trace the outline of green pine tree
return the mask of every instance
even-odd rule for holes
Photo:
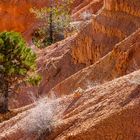
[[[20,34],[16,32],[4,32],[0,33],[0,101],[1,99],[0,108],[0,113],[4,113],[8,111],[8,96],[10,89],[11,89],[17,84],[24,81],[29,81],[26,79],[32,79],[31,82],[34,83],[33,81],[35,80],[36,81],[35,84],[37,84],[40,80],[39,76],[35,75],[37,76],[34,78],[29,78],[30,76],[28,75],[32,75],[35,73],[36,67],[36,54],[29,48],[28,48],[26,43]]]

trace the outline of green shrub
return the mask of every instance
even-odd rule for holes
[[[40,48],[48,46],[56,42],[64,39],[66,29],[70,26],[71,18],[71,6],[73,2],[73,0],[52,0],[54,1],[50,1],[50,3],[49,7],[45,7],[40,9],[34,8],[33,8],[30,10],[37,18],[41,20],[44,25],[37,29],[33,34],[33,42],[36,46]]]

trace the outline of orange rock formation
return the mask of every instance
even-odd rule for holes
[[[114,79],[130,73],[140,69],[140,55],[139,57],[140,49],[140,29],[138,30],[123,41],[116,45],[113,50],[97,62],[94,64],[86,68],[81,70],[77,73],[73,75],[59,84],[53,88],[53,92],[56,93],[58,94],[56,95],[64,95],[71,94],[76,91],[76,89],[80,87],[81,89],[85,90],[93,86],[105,83],[105,82],[110,81]]]
[[[108,1],[108,0],[104,2],[104,7],[102,11],[97,15],[93,19],[90,24],[88,24],[86,28],[81,31],[75,40],[74,47],[72,51],[72,55],[75,60],[75,62],[87,64],[92,64],[108,53],[108,52],[112,50],[114,45],[124,39],[137,30],[140,26],[140,16],[139,14],[140,12],[138,8],[139,4],[139,1],[135,0],[130,2],[129,0],[120,1],[114,0],[112,0]]]
[[[65,41],[66,45],[61,45],[65,47],[62,48],[60,44],[59,46],[58,44],[57,51],[51,47],[48,49],[46,49],[46,58],[44,63],[43,64],[47,65],[47,71],[42,67],[41,69],[45,72],[47,72],[47,78],[43,79],[46,81],[46,86],[44,86],[40,87],[42,91],[46,92],[46,93],[56,85],[61,85],[61,83],[60,82],[64,80],[82,68],[86,66],[80,64],[86,64],[87,66],[96,62],[115,48],[115,45],[121,41],[126,38],[134,32],[140,27],[140,17],[131,16],[131,9],[129,15],[124,12],[113,12],[104,7],[100,13],[89,23],[87,24],[85,28],[80,31],[76,36],[72,37],[70,42]],[[121,55],[121,50],[117,52],[117,48],[114,54],[118,56],[112,56],[112,60],[105,60],[103,64],[101,64],[99,73],[97,69],[95,71],[96,75],[101,75],[103,71],[102,69],[105,67],[110,67],[103,70],[106,72],[111,70],[108,69],[112,66],[115,70],[112,70],[112,73],[109,74],[113,76],[108,76],[105,74],[106,78],[103,77],[105,76],[100,76],[101,78],[94,76],[93,77],[89,75],[88,79],[90,77],[95,80],[95,82],[99,81],[101,82],[121,76],[128,73],[129,72],[126,72],[127,63],[130,56],[125,55]],[[75,85],[74,81],[76,78],[74,74],[73,78],[74,76],[73,81],[70,81],[68,85],[70,85],[65,89],[71,89],[71,87],[75,86],[78,87],[78,81],[81,76],[80,75],[82,73],[78,72],[80,73],[78,77],[76,83],[77,81],[77,86]],[[54,68],[52,65],[49,52],[54,52],[50,55],[55,58],[53,58],[53,63],[55,63],[58,72],[55,76]],[[40,67],[41,67],[44,57],[43,57],[39,60],[41,63]],[[64,57],[65,51],[69,56],[69,58]],[[114,68],[114,62],[112,61],[116,61],[116,65]],[[127,20],[127,23],[124,23],[123,20]],[[80,68],[75,70],[75,66]],[[66,94],[63,89],[61,92]],[[137,4],[139,4],[138,0],[137,2],[136,0]],[[129,48],[130,50],[129,45],[126,50]],[[55,55],[56,51],[58,55]],[[70,49],[65,49],[68,47]],[[106,3],[105,1],[105,5],[107,5]],[[43,53],[45,52],[43,49]],[[138,59],[137,62],[139,61]],[[83,75],[85,74],[84,72]]]
[[[39,1],[31,0],[19,0],[21,1],[13,0],[9,0],[7,1],[0,1],[0,21],[1,25],[0,27],[0,31],[8,30],[9,31],[13,30],[16,31],[21,32],[26,38],[28,41],[30,38],[31,32],[34,27],[36,26],[36,22],[37,22],[35,18],[30,12],[30,8],[33,7],[40,7],[48,4],[46,0],[37,0]]]
[[[22,109],[13,110],[15,112],[18,110],[20,113],[7,121],[0,123],[0,140],[20,140],[36,140],[40,139],[55,140],[124,140],[140,140],[140,83],[140,26],[140,0],[104,0],[104,4],[103,9],[97,8],[92,20],[86,22],[85,26],[76,34],[60,42],[41,50],[37,50],[38,56],[38,70],[43,76],[43,80],[38,90],[36,87],[33,91],[37,91],[45,96],[49,96],[51,100],[46,97],[41,100]],[[89,4],[92,3],[95,8],[98,1],[80,0],[75,3],[76,8],[74,9],[73,14],[78,19],[79,14],[90,7]],[[17,98],[17,107],[30,103],[22,100],[24,98],[20,95],[16,95],[11,98],[11,106],[16,96]],[[22,87],[24,93],[25,99],[27,98],[26,94],[34,89],[27,87],[26,89]]]
[[[61,82],[72,75],[77,72],[81,69],[85,67],[85,63],[87,66],[93,64],[112,50],[116,44],[126,38],[134,32],[140,27],[140,18],[138,15],[136,18],[135,14],[131,15],[132,11],[129,7],[130,4],[128,2],[128,7],[129,11],[126,13],[120,6],[120,11],[113,11],[109,8],[109,5],[115,4],[114,2],[110,1],[111,2],[105,1],[105,5],[101,12],[97,15],[87,24],[85,28],[80,31],[77,35],[65,40],[39,52],[39,56],[38,60],[39,64],[39,71],[43,76],[43,80],[39,88],[39,94],[48,94],[49,91],[58,84],[59,91],[56,90],[56,95],[60,94],[69,94],[69,88],[72,91],[71,87],[76,87],[81,86],[80,87],[84,88],[84,85],[87,85],[90,80],[86,80],[87,83],[80,85],[78,81],[80,76],[80,73],[78,77],[76,83],[74,82],[77,79],[72,79],[73,81],[69,81],[69,86],[65,88],[61,87]],[[101,64],[100,72],[98,73],[97,69],[94,71],[96,76],[93,77],[89,75],[89,78],[96,83],[101,82],[108,80],[112,80],[112,79],[126,74],[125,66],[127,61],[126,57],[119,55],[120,59],[119,59],[115,67],[112,63],[112,67],[118,70],[113,70],[112,73],[108,73],[113,76],[108,76],[105,74],[106,78],[103,76],[99,76],[104,72],[109,71],[107,67],[104,71],[102,69],[106,66],[110,67],[111,60],[110,63],[108,60]],[[29,103],[22,100],[23,96],[26,98],[26,94],[19,95],[15,94],[12,98],[16,99],[17,103],[14,102],[14,107],[20,106]],[[136,8],[140,3],[136,0],[134,6],[131,5],[132,9]],[[26,89],[24,93],[28,93],[29,96],[31,91]],[[111,62],[114,63],[113,60],[119,56],[114,57]],[[120,63],[121,58],[123,62]],[[117,0],[116,4],[119,4]],[[13,105],[13,100],[11,100],[11,101]],[[125,3],[127,2],[129,1],[125,1]],[[36,92],[37,90],[33,91]],[[84,80],[84,75],[83,78]]]

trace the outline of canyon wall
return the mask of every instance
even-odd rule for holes
[[[130,73],[140,69],[140,55],[139,57],[140,49],[140,29],[138,30],[127,38],[121,42],[114,46],[113,50],[106,55],[97,62],[90,66],[81,70],[75,74],[71,76],[57,85],[52,89],[53,93],[56,93],[58,97],[59,96],[70,94],[74,93],[77,89],[86,90],[91,87],[102,84],[106,82]]]
[[[106,5],[91,21],[86,23],[85,27],[81,29],[81,30],[78,34],[67,39],[61,42],[55,44],[43,50],[37,51],[38,55],[38,61],[39,71],[43,77],[43,80],[39,87],[39,90],[37,94],[42,95],[48,95],[48,92],[58,84],[54,91],[56,95],[63,95],[72,93],[72,90],[76,90],[79,87],[86,89],[89,82],[95,83],[103,83],[105,82],[121,76],[127,74],[127,62],[129,56],[125,55],[126,52],[129,51],[129,45],[126,51],[118,51],[118,53],[116,49],[112,60],[107,60],[111,57],[108,57],[98,65],[93,66],[90,70],[82,70],[86,72],[79,71],[80,70],[87,66],[93,64],[99,60],[111,51],[112,51],[116,44],[120,42],[126,38],[134,32],[140,27],[140,17],[131,14],[131,12],[125,13],[120,7],[119,11],[114,11],[110,10]],[[26,99],[26,94],[31,92],[29,90],[25,90],[23,96],[15,94],[16,95],[10,98],[16,99],[17,103],[13,105],[13,100],[11,100],[11,107],[17,107],[25,104],[22,99],[24,95]],[[78,71],[80,72],[65,83],[68,87],[62,86],[61,82],[74,74]],[[136,4],[131,6],[133,10],[140,2],[135,0]],[[108,3],[108,1],[105,2],[105,5],[110,4],[108,5],[114,4],[113,0]],[[85,77],[86,73],[90,73],[91,75]],[[119,4],[117,0],[116,2],[117,6]],[[109,74],[108,71],[113,71]],[[124,2],[129,2],[128,0]],[[138,59],[136,63],[137,66]],[[124,56],[121,54],[124,53]],[[119,61],[123,61],[120,63]]]
[[[40,88],[36,88],[33,90],[27,87],[20,88],[21,90],[17,92],[23,93],[21,94],[15,94],[11,96],[10,97],[10,107],[13,108],[25,105],[35,100],[34,99],[35,97],[47,95],[50,90],[56,85],[67,78],[85,67],[85,64],[75,63],[74,62],[71,54],[71,50],[73,46],[75,39],[76,35],[75,35],[68,38],[67,39],[52,45],[52,46],[39,50],[36,51],[38,56],[38,70],[41,75],[42,75],[43,79],[39,87]],[[76,5],[73,7],[78,7],[78,1],[75,1],[77,2],[73,4]],[[26,99],[27,97],[27,101],[22,99]]]
[[[39,1],[33,0],[21,0],[19,1],[15,0],[11,0],[3,1],[1,0],[0,3],[0,22],[1,26],[0,27],[0,31],[14,31],[21,32],[27,40],[30,40],[31,33],[33,29],[33,28],[37,26],[37,21],[35,17],[30,13],[30,8],[35,7],[41,7],[48,4],[49,3],[45,0],[37,0]]]
[[[103,7],[91,20],[86,22],[84,27],[76,34],[62,41],[41,50],[37,50],[37,54],[38,70],[43,77],[42,82],[37,90],[39,95],[47,96],[42,99],[22,108],[12,109],[6,114],[0,114],[0,140],[20,140],[37,140],[41,139],[52,140],[128,140],[140,140],[140,73],[140,21],[140,0],[105,0]],[[30,87],[22,87],[20,93],[10,97],[11,107],[18,107],[22,105],[29,104],[28,99],[31,97],[26,95],[30,92],[35,93]],[[77,13],[81,7],[83,8],[88,5],[89,0],[79,0],[76,5],[77,7],[74,12]],[[17,104],[12,101],[16,98]],[[80,4],[80,2],[84,2],[84,4]]]
[[[108,0],[103,4],[105,4],[104,8],[100,11],[85,28],[80,32],[75,40],[75,43],[73,44],[72,55],[75,60],[76,63],[83,63],[88,65],[92,64],[108,53],[108,52],[112,50],[114,45],[127,37],[132,33],[136,31],[140,26],[140,17],[139,13],[140,13],[138,8],[140,4],[139,0],[130,1],[132,0],[118,0],[120,1],[114,0]]]

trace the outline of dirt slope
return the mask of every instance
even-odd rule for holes
[[[140,101],[139,90],[140,92],[139,81],[139,71],[132,74],[110,82],[100,86],[98,86],[86,91],[83,91],[82,97],[69,109],[61,123],[54,128],[52,135],[47,139],[66,140],[91,140],[95,139],[104,140],[105,138],[113,140],[118,139],[123,139],[134,140],[140,138],[139,125],[140,112],[139,107]]]
[[[60,99],[54,100],[52,102],[43,104],[42,106],[38,105],[32,109],[24,112],[9,120],[0,124],[0,139],[3,140],[16,140],[20,139],[24,140],[28,139],[29,140],[42,138],[52,140],[56,139],[57,140],[89,140],[98,139],[103,140],[104,138],[108,138],[112,140],[116,139],[120,139],[135,140],[140,138],[139,126],[140,116],[140,112],[139,108],[140,102],[140,88],[139,84],[140,80],[140,70],[131,74],[112,81],[99,86],[94,87],[87,90],[83,90],[78,98],[74,95],[67,96]],[[51,108],[51,106],[55,108],[57,107],[56,112],[53,109],[53,114],[50,119],[44,120],[48,114],[44,108]],[[42,130],[43,134],[39,136],[39,133],[37,133],[36,128],[39,132],[41,122],[42,128],[45,121],[50,121],[48,128]],[[43,113],[44,118],[41,117]],[[36,115],[41,112],[42,114]],[[36,127],[29,127],[34,126]]]

